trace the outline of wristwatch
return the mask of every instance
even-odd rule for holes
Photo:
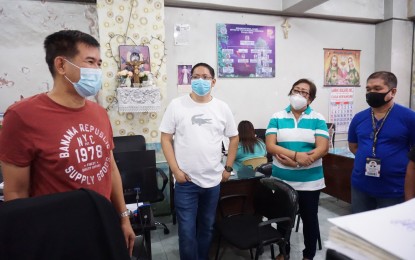
[[[127,208],[126,210],[121,213],[120,214],[121,219],[122,218],[125,217],[129,217],[130,216],[130,212]]]
[[[227,172],[232,172],[233,170],[234,169],[230,166],[226,166],[224,167]]]

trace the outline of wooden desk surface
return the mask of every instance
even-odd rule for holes
[[[345,202],[351,203],[351,176],[355,159],[345,155],[340,151],[340,154],[328,153],[323,159],[323,166],[326,188],[321,191]],[[255,188],[259,181],[260,177],[251,179],[233,180],[221,184],[221,192],[220,196],[223,196],[235,194],[247,194],[247,207],[248,212],[253,212],[252,201]],[[229,205],[229,207],[235,207],[238,205]]]
[[[351,176],[353,168],[354,159],[346,156],[329,153],[323,157],[323,166],[326,188],[321,191],[346,202],[351,203]]]

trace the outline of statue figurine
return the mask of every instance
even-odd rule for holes
[[[143,68],[144,61],[134,60],[135,61],[130,61],[126,63],[128,66],[132,67],[133,77],[133,83],[139,83],[139,74],[141,71],[142,66]]]
[[[292,26],[288,23],[288,19],[285,19],[283,24],[281,26],[283,29],[284,39],[288,39],[288,32],[291,27]]]

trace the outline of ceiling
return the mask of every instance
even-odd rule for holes
[[[384,21],[390,19],[390,15],[387,15],[388,10],[393,9],[393,5],[402,5],[402,3],[406,3],[408,9],[413,10],[415,17],[415,0],[408,0],[408,2],[402,0],[398,1],[374,0],[286,0],[262,0],[261,5],[252,4],[252,1],[242,0],[213,0],[209,1],[199,0],[164,0],[165,6],[170,7],[189,8],[226,11],[248,13],[265,14],[272,15],[296,17],[304,17],[352,22],[359,22],[376,24]],[[80,3],[90,3],[94,4],[98,0],[59,0],[62,1]],[[364,12],[359,12],[360,9],[367,9],[374,10],[375,15],[371,16],[366,16]],[[337,11],[340,10],[346,10],[345,5],[346,4],[355,8],[348,11]],[[406,20],[414,18],[409,15],[407,16],[403,15],[402,18]],[[316,10],[320,10],[316,12],[309,12],[309,10]],[[48,0],[51,1],[59,1],[57,0]]]

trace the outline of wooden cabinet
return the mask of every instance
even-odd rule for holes
[[[354,160],[350,155],[344,155],[329,153],[323,158],[323,165],[324,173],[326,188],[321,191],[346,202],[351,203],[351,176],[353,168]]]

